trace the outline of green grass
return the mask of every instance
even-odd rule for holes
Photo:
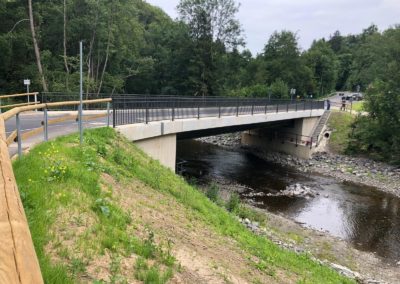
[[[350,140],[348,135],[352,132],[351,126],[354,121],[355,117],[349,113],[345,112],[337,112],[333,111],[330,117],[328,122],[329,128],[333,130],[329,143],[330,150],[336,153],[344,154],[348,146]]]
[[[150,231],[147,238],[141,240],[127,230],[132,222],[127,213],[122,210],[107,191],[101,189],[100,179],[101,173],[106,173],[118,180],[138,179],[159,192],[171,196],[193,213],[197,218],[217,233],[235,239],[241,248],[259,259],[259,267],[273,276],[275,270],[284,271],[305,283],[353,283],[332,270],[313,261],[305,254],[299,255],[282,249],[263,237],[254,235],[236,220],[233,214],[209,200],[204,194],[155,161],[150,159],[131,143],[116,134],[113,129],[103,128],[85,131],[85,144],[82,148],[77,145],[78,135],[72,135],[61,137],[52,142],[44,143],[36,147],[28,154],[14,163],[14,170],[21,194],[44,278],[47,283],[74,283],[79,275],[85,271],[85,264],[92,259],[79,258],[72,262],[70,258],[64,261],[70,265],[57,265],[51,262],[45,251],[46,245],[58,237],[50,232],[51,225],[55,222],[55,214],[59,208],[66,207],[70,210],[81,210],[97,220],[88,233],[94,233],[97,238],[95,243],[90,243],[84,234],[80,238],[82,244],[81,249],[92,255],[102,254],[107,249],[113,256],[135,254],[140,256],[136,264],[136,277],[146,283],[165,283],[172,275],[175,261],[168,248],[161,248],[154,243],[154,236]],[[72,257],[64,251],[60,254],[65,257]],[[150,264],[142,259],[154,259]],[[114,271],[118,274],[118,267],[114,267]],[[232,208],[238,207],[233,203]]]
[[[360,101],[356,102],[353,102],[352,106],[352,110],[358,112],[360,112],[364,111],[364,101]]]

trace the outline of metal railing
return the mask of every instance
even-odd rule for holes
[[[116,95],[112,96],[113,114],[113,126],[140,123],[148,123],[154,121],[173,120],[192,118],[198,118],[248,115],[261,114],[268,114],[282,112],[288,112],[324,109],[324,101],[301,101],[279,100],[270,100],[266,98],[243,98],[221,97],[183,97],[161,96]]]
[[[313,143],[316,143],[316,141],[313,141],[313,137],[312,136],[296,134],[297,133],[283,132],[278,132],[276,137],[282,144],[287,143],[291,143],[295,145],[296,147],[299,146],[306,146],[310,147],[311,150],[313,146]]]

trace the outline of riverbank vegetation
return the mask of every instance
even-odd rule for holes
[[[341,154],[345,154],[349,147],[351,131],[352,131],[352,126],[354,122],[355,118],[351,113],[345,112],[333,111],[330,117],[328,122],[328,126],[333,132],[329,141],[329,150],[334,153]]]
[[[352,283],[334,271],[311,260],[307,255],[297,254],[281,249],[264,237],[254,235],[239,223],[234,213],[242,211],[239,203],[233,199],[228,202],[227,207],[232,213],[211,201],[206,195],[151,159],[111,129],[105,128],[86,131],[84,145],[80,148],[78,135],[69,135],[37,146],[22,158],[14,162],[14,170],[45,281],[49,283],[127,283],[138,280],[147,283],[165,283],[171,279],[183,279],[196,283],[202,279],[208,281],[242,281],[254,283]]]

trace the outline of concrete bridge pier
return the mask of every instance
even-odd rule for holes
[[[319,117],[309,117],[307,118],[295,119],[289,126],[281,127],[262,128],[246,131],[242,133],[242,145],[259,149],[266,152],[280,152],[305,159],[310,159],[314,148],[311,146],[318,141],[312,141],[311,137],[315,128],[319,121]]]
[[[160,136],[147,139],[140,140],[135,142],[136,145],[147,154],[154,159],[159,161],[163,165],[169,168],[175,173],[176,153],[177,138],[176,134],[171,134],[169,135]]]

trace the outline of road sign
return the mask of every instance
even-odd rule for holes
[[[25,79],[23,80],[24,84],[25,85],[29,86],[31,82],[30,79]]]

